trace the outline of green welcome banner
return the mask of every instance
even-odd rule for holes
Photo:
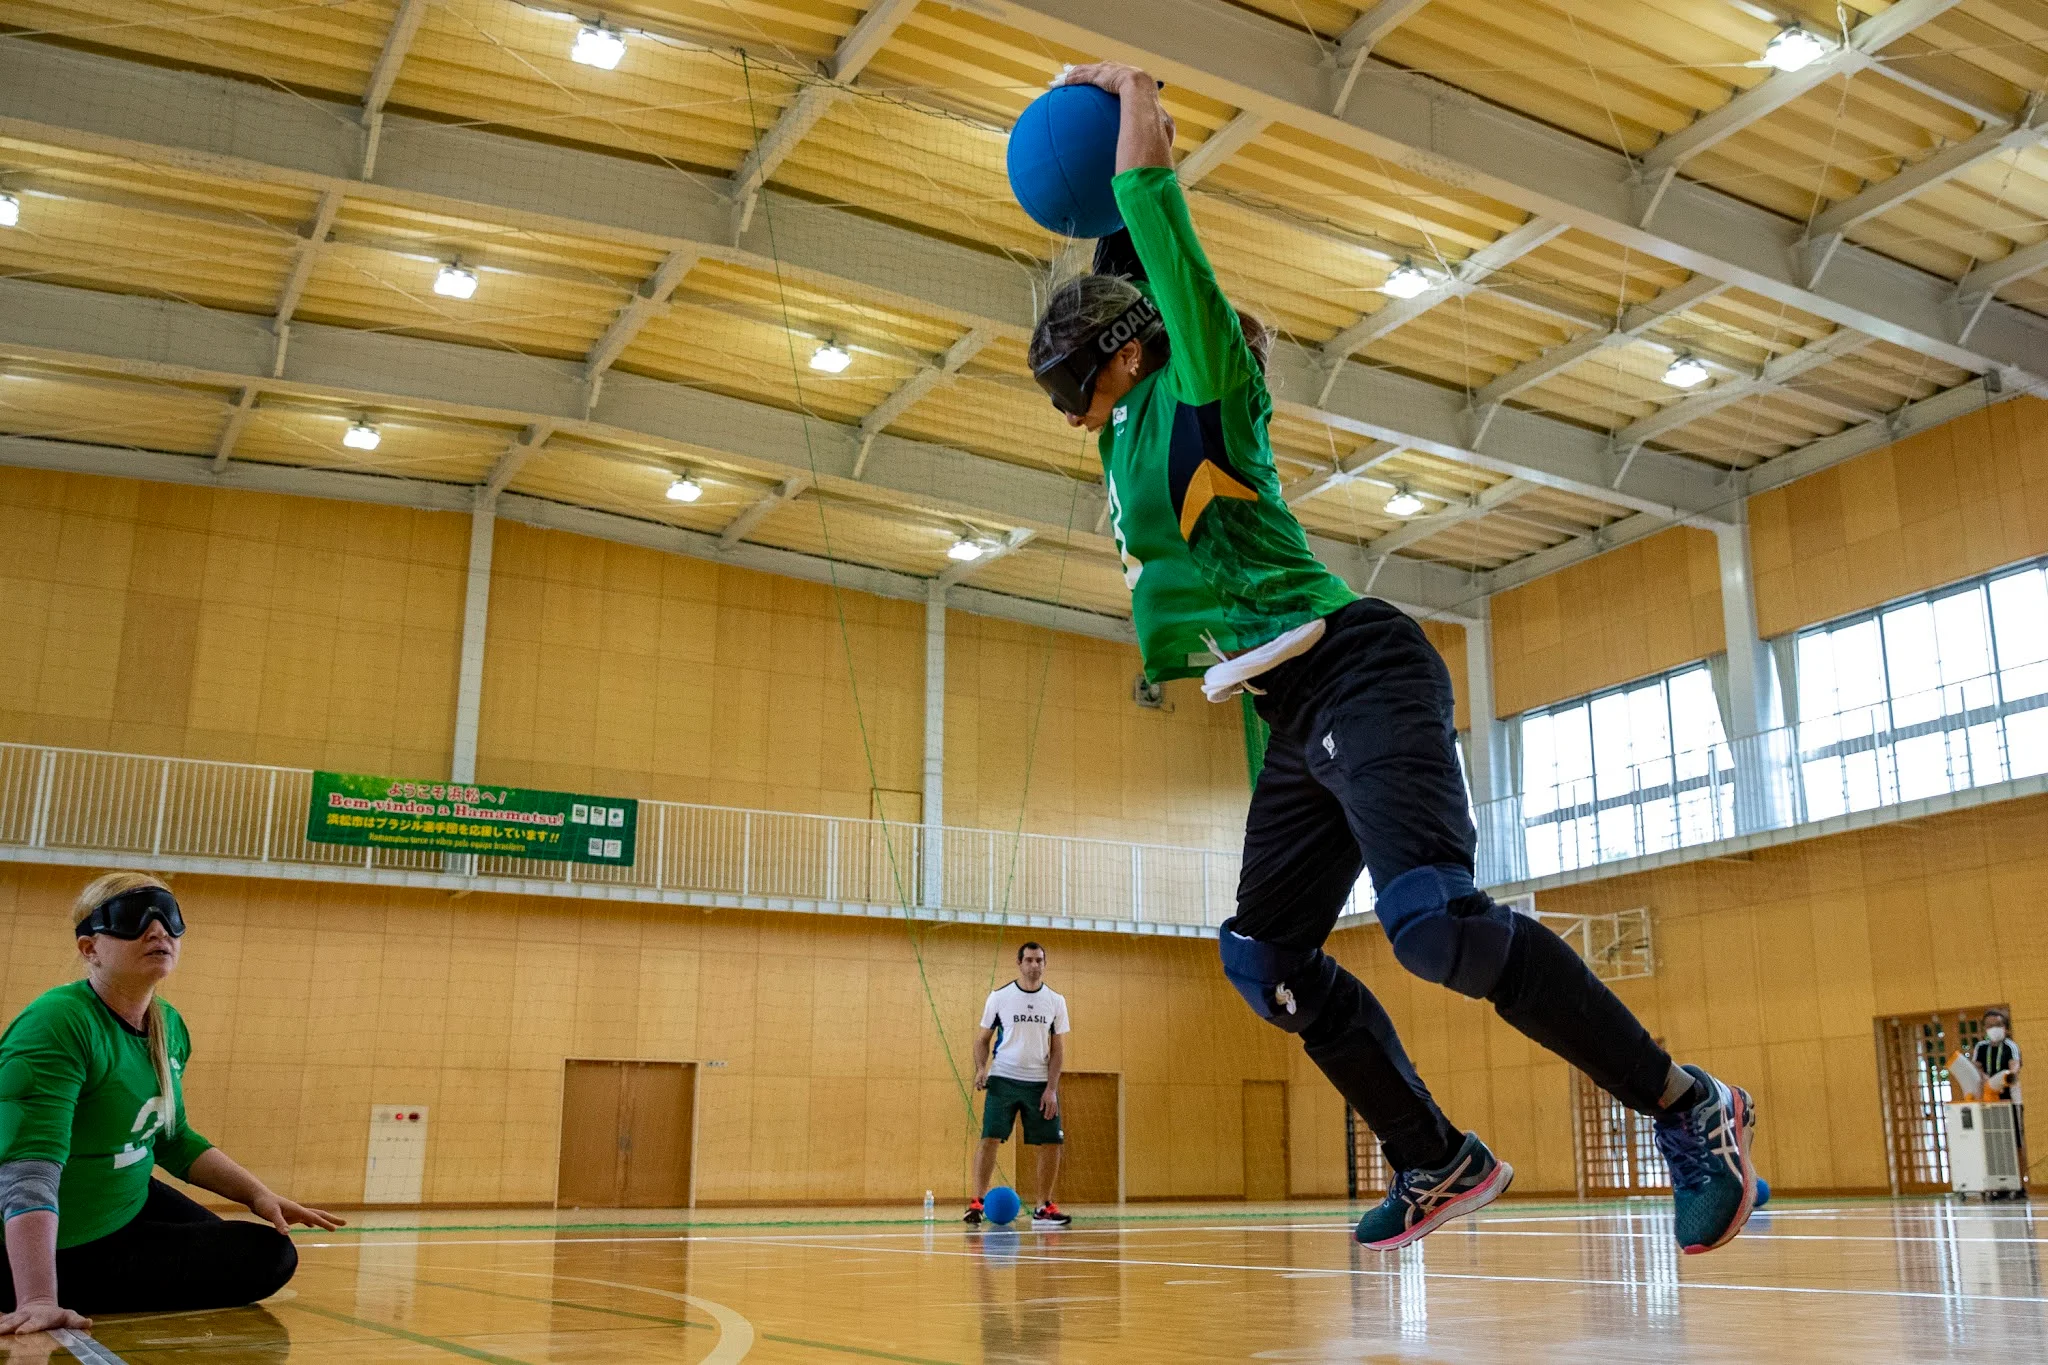
[[[637,800],[491,786],[403,780],[376,776],[315,771],[306,837],[311,842],[628,866],[634,863]]]

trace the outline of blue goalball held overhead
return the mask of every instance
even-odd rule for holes
[[[1007,172],[1018,205],[1037,223],[1051,231],[1075,238],[1101,238],[1119,230],[1123,223],[1111,189],[1121,113],[1119,99],[1093,85],[1055,87],[1032,102],[1013,126],[1007,150]]]

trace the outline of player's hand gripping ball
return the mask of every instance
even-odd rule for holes
[[[1027,214],[1043,228],[1074,238],[1101,238],[1124,226],[1110,185],[1115,174],[1121,106],[1117,97],[1093,85],[1061,85],[1036,98],[1019,117],[1011,132],[1007,152],[1007,169],[1014,196]]]
[[[1016,1219],[1022,1207],[1021,1199],[1016,1191],[1008,1187],[999,1186],[990,1190],[983,1200],[983,1213],[987,1222],[999,1226],[1006,1226]]]

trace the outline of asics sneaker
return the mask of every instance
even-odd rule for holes
[[[1071,1217],[1063,1213],[1054,1201],[1048,1201],[1033,1211],[1032,1222],[1034,1229],[1051,1229],[1064,1228],[1072,1223]]]
[[[1706,1088],[1707,1096],[1689,1108],[1656,1119],[1653,1138],[1669,1167],[1673,1182],[1676,1239],[1684,1252],[1692,1254],[1719,1248],[1739,1233],[1756,1205],[1757,1175],[1750,1154],[1755,1118],[1754,1102],[1746,1091],[1720,1083],[1697,1066],[1683,1068]]]
[[[1399,1171],[1384,1201],[1361,1218],[1353,1234],[1362,1245],[1375,1250],[1391,1250],[1413,1243],[1449,1219],[1483,1208],[1507,1189],[1513,1178],[1512,1166],[1498,1160],[1475,1134],[1468,1134],[1450,1163],[1434,1170]]]
[[[977,1197],[969,1203],[962,1217],[962,1222],[969,1226],[979,1225],[984,1221],[983,1200]]]

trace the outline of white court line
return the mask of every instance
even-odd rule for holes
[[[66,1328],[58,1328],[49,1330],[49,1335],[83,1365],[126,1365],[122,1358],[85,1333]]]
[[[643,1285],[547,1272],[524,1272],[488,1267],[462,1266],[436,1269],[455,1270],[586,1284],[645,1293],[684,1303],[708,1314],[718,1323],[720,1335],[717,1347],[700,1361],[698,1365],[735,1365],[749,1353],[755,1343],[755,1329],[748,1319],[729,1307],[698,1296]]]

